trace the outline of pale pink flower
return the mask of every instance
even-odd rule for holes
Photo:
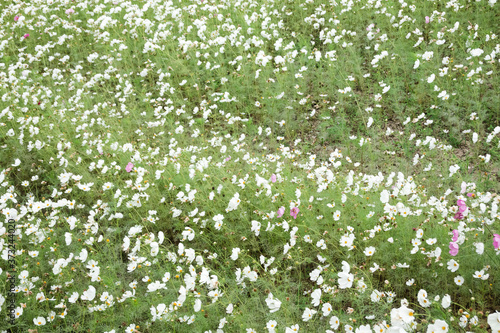
[[[277,217],[279,218],[283,216],[285,210],[285,206],[284,208],[283,206],[279,208],[277,213]]]
[[[271,177],[271,180],[274,184],[276,182],[277,178],[275,174],[274,173]]]
[[[426,24],[430,23],[430,17],[428,16],[425,17],[425,22]]]
[[[14,21],[17,22],[19,18],[20,17],[16,15],[14,18]]]
[[[449,246],[450,250],[449,252],[451,256],[456,256],[458,254],[459,246],[457,243],[451,242],[450,242]]]
[[[293,207],[290,211],[290,215],[294,217],[295,220],[297,217],[298,212],[299,214],[299,209],[297,207]]]
[[[452,242],[456,242],[458,239],[459,234],[458,230],[454,229],[456,230],[451,231],[453,232],[453,235]]]
[[[126,167],[125,169],[127,172],[131,172],[132,168],[133,170],[134,164],[130,162],[129,162]]]
[[[500,234],[494,234],[493,241],[493,245],[495,250],[499,249],[500,247]]]

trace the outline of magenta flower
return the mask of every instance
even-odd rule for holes
[[[278,218],[282,217],[285,211],[285,206],[284,208],[283,206],[279,208],[277,212],[277,216]]]
[[[428,16],[425,17],[425,22],[426,24],[430,23],[430,17]]]
[[[458,254],[459,246],[457,243],[451,242],[450,242],[449,246],[450,250],[449,252],[451,256],[456,256]]]
[[[472,197],[473,195],[473,193],[467,193],[468,198],[469,197]]]
[[[496,250],[500,248],[500,235],[498,234],[494,234],[493,243],[494,249]]]
[[[457,231],[456,229],[452,231],[453,235],[452,242],[456,242],[458,239],[459,234],[458,229]]]
[[[294,217],[295,220],[297,217],[298,212],[299,214],[299,209],[296,207],[292,208],[290,211],[290,215]]]
[[[14,18],[14,21],[17,22],[19,18],[20,17],[16,15]]]
[[[125,169],[127,172],[131,172],[132,168],[133,170],[134,164],[130,162],[129,162],[126,167]]]
[[[30,36],[29,35],[28,33],[24,35],[25,40],[26,39]]]
[[[272,183],[275,183],[277,179],[276,175],[274,173],[271,177],[271,178]]]
[[[458,212],[454,215],[454,219],[456,220],[460,220],[463,219],[463,214],[459,212]]]
[[[467,209],[466,203],[462,200],[458,199],[460,200],[457,200],[458,209],[458,213],[460,213],[460,214],[466,211]]]

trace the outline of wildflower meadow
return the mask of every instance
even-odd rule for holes
[[[500,332],[500,74],[500,4],[495,0],[1,0],[0,6],[0,332],[96,332],[101,333],[212,332],[329,332]]]

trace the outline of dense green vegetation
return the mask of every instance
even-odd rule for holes
[[[0,19],[0,208],[4,217],[0,223],[0,330],[29,332],[160,332],[492,332],[500,331],[500,260],[499,193],[500,168],[499,55],[500,13],[497,1],[407,1],[284,1],[47,1],[2,2]],[[15,302],[14,320],[8,319],[9,303]]]

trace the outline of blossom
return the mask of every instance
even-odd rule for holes
[[[285,331],[285,333],[294,333],[299,331],[299,325],[297,324],[295,325],[290,326],[292,327],[287,327]]]
[[[339,288],[342,289],[351,288],[353,283],[354,276],[352,273],[344,272],[340,272],[338,275],[339,279],[338,280]]]
[[[450,255],[455,256],[458,254],[459,247],[457,243],[453,242],[450,242],[449,244],[450,252],[449,250]]]
[[[290,215],[296,219],[297,217],[298,212],[299,214],[299,209],[297,207],[293,207],[290,211]]]
[[[233,196],[228,204],[228,207],[226,208],[226,212],[232,211],[237,209],[239,205],[241,200],[239,198],[239,193],[235,193],[235,195]]]
[[[323,316],[328,316],[332,310],[332,307],[330,303],[324,303],[322,307]]]
[[[64,12],[67,14],[71,14],[75,13],[75,10],[71,8],[69,9],[68,9]]]
[[[38,318],[34,318],[33,321],[36,326],[42,326],[46,324],[46,321],[44,317],[36,317]]]
[[[482,271],[476,271],[474,275],[472,276],[475,278],[481,279],[483,280],[487,280],[489,278],[489,274],[485,274],[484,271],[485,270],[480,270]]]
[[[459,266],[459,265],[455,260],[451,259],[452,260],[449,260],[447,264],[447,268],[452,272],[454,272],[458,270]]]
[[[91,284],[88,289],[89,290],[84,291],[81,296],[81,299],[84,300],[92,301],[95,297],[96,294],[96,290]]]
[[[441,303],[442,307],[446,309],[447,308],[451,305],[451,299],[450,295],[447,294],[442,298]]]
[[[315,306],[319,306],[320,302],[321,294],[322,294],[321,289],[318,288],[311,293],[312,303]]]
[[[371,333],[372,331],[369,324],[365,325],[363,325],[358,328],[356,328],[355,332],[358,333]]]
[[[234,261],[238,259],[239,252],[240,253],[241,252],[240,248],[233,248],[232,251],[232,255],[229,257]]]
[[[329,323],[331,328],[335,330],[339,327],[340,324],[339,319],[337,316],[332,316],[330,319]]]
[[[405,329],[409,328],[411,324],[414,320],[414,312],[413,310],[408,308],[404,305],[403,305],[399,308],[393,308],[391,311],[391,322],[392,326],[401,328]]]
[[[129,162],[126,167],[126,169],[125,167],[126,172],[131,172],[132,168],[133,170],[134,164],[130,162]]]
[[[476,248],[476,253],[480,255],[482,255],[484,252],[484,244],[481,242],[477,242],[473,244]]]
[[[430,303],[428,299],[427,298],[427,294],[425,290],[421,289],[418,294],[417,298],[419,303],[422,307],[429,307],[430,305]]]
[[[284,208],[283,206],[279,208],[277,212],[277,217],[279,218],[283,216],[285,210],[285,206]]]
[[[19,19],[19,17],[17,14],[14,18],[14,20],[16,23]]]
[[[458,229],[457,231],[456,229],[452,231],[453,235],[452,242],[456,242],[458,239],[459,234]]]
[[[464,278],[462,276],[458,276],[454,278],[454,282],[459,286],[461,286],[464,282]]]
[[[500,235],[498,234],[494,234],[493,237],[493,245],[495,250],[498,250],[500,247]]]
[[[480,55],[484,53],[485,52],[481,49],[478,48],[470,50],[470,54],[474,57],[480,56]]]
[[[266,303],[270,310],[270,313],[273,313],[279,310],[281,305],[281,301],[277,300],[279,299],[274,298],[272,293],[269,293],[267,300],[266,298]]]
[[[30,36],[28,32],[27,34],[24,35],[24,39],[26,39]]]
[[[425,18],[425,22],[426,24],[430,23],[430,19],[429,16],[426,16]]]
[[[497,311],[494,313],[489,314],[487,320],[488,324],[491,328],[492,332],[499,331],[500,331],[500,312]]]
[[[436,320],[434,324],[429,325],[427,329],[427,333],[442,332],[448,332],[448,324],[443,320],[438,320],[440,319]]]
[[[275,327],[277,326],[277,322],[274,320],[270,320],[270,321],[266,323],[266,327],[269,331],[270,333],[275,332]]]
[[[368,247],[364,250],[364,254],[367,256],[373,256],[374,253],[376,249],[374,248],[376,247],[371,246],[369,247]]]
[[[306,308],[303,313],[302,317],[303,321],[309,321],[312,317],[317,311],[312,309]]]
[[[276,174],[274,174],[271,176],[271,180],[274,184],[275,183],[277,179]]]

